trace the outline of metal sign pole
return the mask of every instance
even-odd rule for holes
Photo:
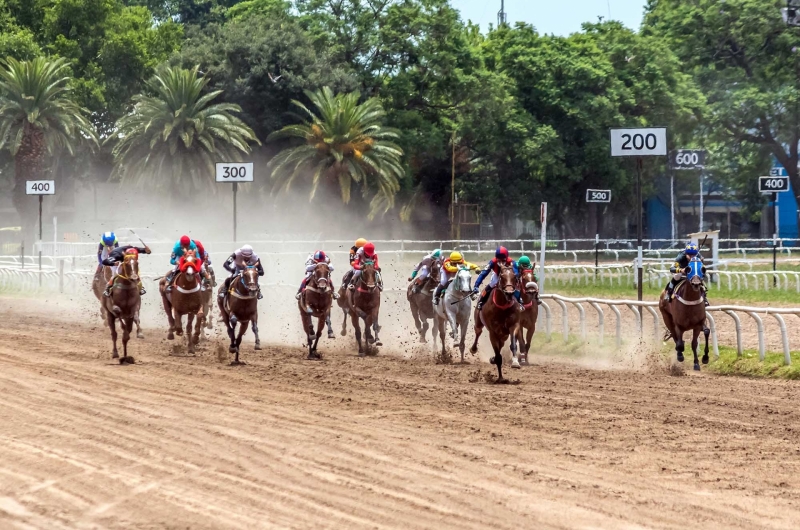
[[[233,191],[233,238],[234,244],[237,240],[237,201],[238,183],[234,182],[232,187]]]
[[[39,230],[39,237],[38,239],[39,243],[38,254],[39,276],[39,285],[41,288],[42,282],[42,239],[43,235],[42,226],[42,215],[43,195],[38,195],[39,203],[39,210],[38,214]]]
[[[704,185],[703,178],[704,174],[701,169],[700,176],[700,186],[699,209],[699,232],[704,231],[704,204],[703,200],[704,196]]]
[[[540,267],[539,290],[540,294],[544,294],[545,272],[546,232],[547,228],[547,202],[541,203],[540,216],[541,226],[540,249]]]
[[[642,218],[643,214],[642,209],[642,173],[643,159],[638,156],[636,160],[637,168],[637,255],[637,294],[639,302],[643,300],[643,266],[642,259],[643,235]]]
[[[676,228],[675,223],[676,219],[675,212],[675,205],[674,182],[674,170],[670,170],[670,193],[671,215],[671,239],[674,244],[676,240]]]
[[[774,222],[773,243],[773,271],[777,271],[777,249],[779,233],[778,216],[778,194],[777,192],[773,194],[773,218]],[[777,288],[777,275],[773,273],[773,286]]]

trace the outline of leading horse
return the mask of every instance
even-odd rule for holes
[[[519,340],[520,348],[520,363],[523,365],[529,365],[528,356],[533,335],[534,335],[538,316],[538,285],[535,281],[533,268],[521,271],[519,285],[518,287],[521,293],[521,299],[523,304],[524,310],[520,316]]]
[[[442,348],[443,359],[445,352],[445,333],[448,323],[451,329],[450,336],[455,340],[457,332],[460,328],[460,340],[458,344],[461,357],[461,363],[465,363],[465,344],[467,329],[472,309],[472,286],[470,268],[461,266],[443,294],[438,305],[434,306],[436,321],[435,328],[438,327]]]
[[[512,368],[521,368],[517,356],[517,343],[520,321],[520,311],[514,296],[517,280],[513,267],[509,266],[501,266],[497,285],[480,310],[476,308],[474,317],[475,321],[475,339],[471,349],[471,353],[476,353],[479,338],[483,331],[484,327],[488,328],[491,342],[494,352],[494,356],[489,363],[496,365],[498,372],[498,382],[506,382],[501,373],[503,360],[501,352],[506,340],[510,339],[510,347],[512,355]]]
[[[708,338],[710,331],[706,325],[706,315],[703,294],[703,266],[701,261],[695,257],[689,263],[685,271],[686,278],[680,281],[676,287],[671,301],[667,300],[666,293],[663,292],[658,304],[667,330],[665,340],[671,337],[675,341],[678,362],[683,362],[685,345],[683,338],[685,332],[691,330],[693,335],[691,344],[694,356],[694,370],[700,371],[697,350],[699,335],[702,331],[705,338],[704,353],[702,360],[703,364],[707,364],[709,360]]]
[[[113,343],[113,349],[112,358],[119,359],[120,364],[133,364],[135,359],[127,354],[127,346],[135,319],[137,319],[141,301],[138,284],[139,276],[138,257],[133,254],[124,255],[124,261],[119,266],[118,272],[114,277],[110,297],[101,296],[101,311],[110,329]],[[120,320],[122,330],[123,355],[120,359],[117,348],[116,319]]]
[[[348,289],[345,296],[346,302],[345,314],[350,316],[358,345],[358,352],[360,357],[366,356],[366,350],[362,341],[362,336],[359,319],[363,320],[365,328],[365,336],[368,347],[373,344],[377,346],[382,346],[378,335],[380,328],[378,321],[380,306],[380,290],[378,286],[378,272],[371,261],[366,261],[362,267],[360,277],[353,290]],[[374,330],[374,339],[372,334]]]
[[[307,360],[318,360],[322,358],[317,351],[317,346],[326,324],[330,322],[330,310],[332,305],[333,293],[330,277],[330,267],[325,263],[318,263],[314,268],[301,297],[298,301],[298,308],[300,312],[303,327],[307,336],[308,353]],[[317,329],[315,333],[312,318],[317,318]],[[329,338],[332,333],[329,327]]]
[[[105,297],[103,295],[104,290],[114,274],[112,267],[103,265],[102,274],[94,277],[92,284],[92,290],[97,299],[101,302],[101,306],[103,306]],[[139,315],[140,308],[137,308],[133,319],[136,327],[136,334],[137,338],[141,339],[145,338],[141,330]],[[106,313],[101,310],[101,314],[106,324],[108,323],[105,317]]]
[[[168,340],[174,340],[175,335],[183,335],[182,318],[185,314],[187,318],[186,332],[188,344],[188,353],[195,354],[195,346],[199,341],[201,328],[204,320],[203,305],[203,298],[201,272],[202,262],[194,255],[193,251],[189,251],[185,257],[183,264],[173,280],[173,288],[170,294],[166,292],[166,278],[162,277],[159,283],[159,288],[162,298],[163,305],[168,318],[169,325]],[[192,323],[196,320],[194,335],[192,335]]]
[[[415,283],[413,282],[408,286],[407,293],[407,299],[410,305],[411,313],[416,327],[420,335],[420,343],[426,343],[426,335],[429,328],[428,319],[433,321],[432,337],[434,347],[436,347],[436,338],[438,334],[438,326],[432,302],[432,295],[433,291],[437,285],[441,268],[441,264],[436,260],[432,265],[428,276],[415,293]]]
[[[245,364],[239,361],[239,351],[243,336],[251,324],[255,338],[255,350],[261,350],[258,326],[258,270],[252,266],[248,266],[231,280],[229,289],[224,297],[217,297],[222,320],[225,324],[230,341],[229,352],[236,354],[232,365]],[[219,289],[219,293],[223,293],[225,288],[224,283]],[[239,323],[239,332],[236,336],[236,327]]]

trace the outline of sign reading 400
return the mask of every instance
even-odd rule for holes
[[[216,163],[216,182],[253,182],[253,163]]]
[[[611,141],[611,157],[622,157],[629,156],[633,157],[648,156],[665,156],[667,153],[666,128],[627,128],[623,129],[610,129]]]

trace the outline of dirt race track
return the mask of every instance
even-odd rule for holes
[[[229,367],[212,341],[195,357],[175,356],[160,330],[146,329],[147,339],[131,343],[138,364],[123,367],[110,361],[108,334],[96,323],[69,311],[43,311],[42,302],[0,297],[0,528],[454,528],[534,529],[543,528],[787,528],[800,527],[800,383],[723,378],[704,373],[672,378],[665,370],[595,370],[534,357],[535,366],[508,373],[519,385],[496,385],[488,382],[489,364],[437,365],[428,358],[406,359],[387,348],[377,357],[354,357],[349,338],[324,343],[325,362],[304,362],[302,348],[266,344],[265,351],[253,352],[250,341],[242,351],[248,366]]]

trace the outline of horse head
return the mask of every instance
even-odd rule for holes
[[[509,266],[501,266],[498,276],[498,289],[507,295],[512,295],[516,290],[516,276],[513,267]]]
[[[254,266],[247,266],[242,272],[242,282],[250,293],[254,293],[258,291],[259,287],[258,282],[258,272]]]
[[[703,283],[704,275],[702,262],[696,257],[691,259],[686,269],[686,276],[689,283],[695,290],[699,290]]]
[[[377,272],[374,267],[374,263],[370,261],[366,261],[363,265],[361,269],[360,281],[367,289],[372,290],[377,286]]]
[[[539,288],[537,283],[535,282],[533,269],[526,269],[521,273],[520,280],[521,287],[523,288],[526,293],[532,295],[538,292]]]
[[[455,278],[453,282],[454,286],[454,289],[461,293],[467,293],[472,291],[471,276],[470,268],[461,266],[458,270]]]
[[[324,292],[328,290],[329,286],[330,268],[327,263],[318,263],[313,270],[311,280],[315,288]]]
[[[133,281],[139,281],[139,275],[138,256],[134,254],[125,254],[121,268],[124,276]]]

